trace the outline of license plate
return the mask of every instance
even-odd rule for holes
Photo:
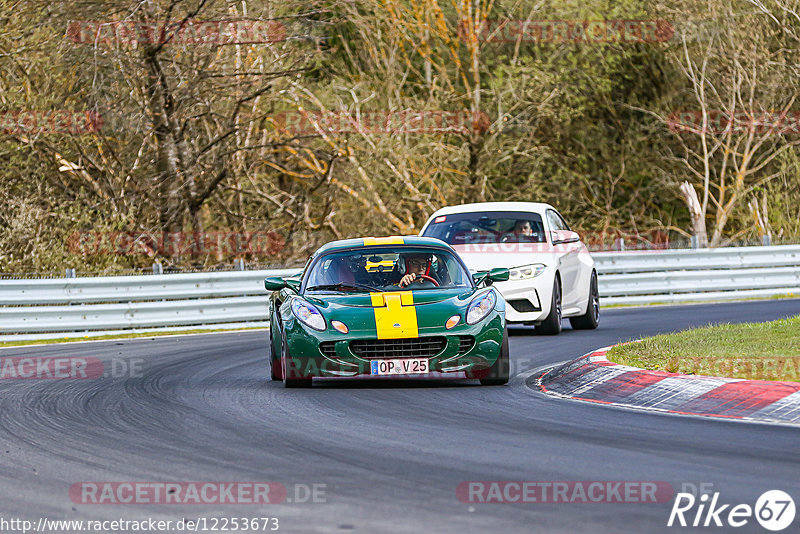
[[[393,359],[371,360],[371,375],[385,376],[390,375],[423,374],[429,372],[428,359],[423,359],[416,358],[412,359]]]

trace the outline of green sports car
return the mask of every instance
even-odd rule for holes
[[[270,344],[271,378],[283,381],[286,387],[308,387],[314,377],[400,376],[415,377],[440,377],[449,375],[479,379],[483,385],[503,385],[509,380],[509,354],[505,316],[505,301],[491,285],[495,281],[508,280],[509,270],[501,269],[471,274],[451,247],[438,239],[419,237],[352,238],[328,243],[314,253],[299,276],[287,278],[266,278],[265,288],[271,291]]]

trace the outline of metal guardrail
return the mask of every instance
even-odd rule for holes
[[[286,276],[298,273],[298,269],[273,269],[269,270],[81,278],[0,280],[0,341],[65,337],[62,332],[79,332],[88,337],[123,329],[166,329],[181,326],[191,329],[217,324],[221,328],[246,324],[264,327],[269,313],[267,294],[262,281],[266,276]]]
[[[153,275],[79,278],[0,280],[0,306],[59,304],[63,305],[161,300],[196,299],[200,298],[266,295],[262,280],[268,276],[282,276],[297,273],[299,269],[273,269],[269,270],[214,272]],[[4,324],[0,318],[0,330],[5,331]],[[0,317],[3,311],[0,307]]]
[[[207,328],[211,325],[228,326],[247,324],[265,327],[268,314],[268,302],[262,279],[268,276],[284,276],[297,273],[298,269],[272,269],[268,270],[80,278],[0,280],[0,340],[31,338],[64,337],[64,332],[78,332],[87,336],[109,331],[139,329]],[[696,250],[605,252],[592,254],[597,264],[602,305],[665,303],[753,298],[800,293],[800,245]]]
[[[696,301],[731,300],[793,294],[800,296],[800,245],[745,247],[692,250],[606,252],[592,254],[597,266],[600,297],[602,305],[670,303]]]

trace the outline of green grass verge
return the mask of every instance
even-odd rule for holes
[[[608,359],[616,363],[647,369],[681,373],[759,380],[800,381],[800,316],[766,323],[724,324],[647,338],[639,342],[614,347],[607,355]]]
[[[200,334],[219,332],[231,332],[263,329],[263,327],[247,327],[249,328],[227,329],[193,329],[176,331],[148,332],[124,334],[115,334],[100,336],[95,336],[73,337],[50,339],[36,340],[24,340],[18,341],[0,342],[0,348],[5,347],[11,347],[63,343],[102,340],[110,340],[154,337],[175,335]]]

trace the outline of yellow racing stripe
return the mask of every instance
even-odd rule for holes
[[[404,244],[404,239],[400,236],[393,236],[391,237],[383,237],[379,238],[373,237],[367,237],[363,238],[363,242],[364,246],[385,245],[391,245]]]
[[[415,338],[419,337],[416,309],[413,302],[413,295],[411,291],[403,291],[400,292],[370,293],[371,301],[374,311],[378,339]]]

